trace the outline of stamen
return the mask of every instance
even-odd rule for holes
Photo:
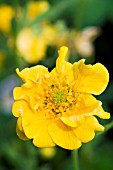
[[[60,116],[61,114],[66,112],[70,110],[71,108],[72,110],[73,104],[74,106],[76,102],[75,99],[74,92],[71,90],[67,84],[65,86],[60,84],[54,84],[50,85],[50,88],[46,91],[45,92],[46,95],[44,100],[42,106],[44,109],[46,113],[46,118],[52,118],[54,116]]]

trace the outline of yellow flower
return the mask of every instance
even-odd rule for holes
[[[97,27],[88,27],[84,29],[78,32],[79,31],[73,30],[65,30],[64,33],[60,32],[60,29],[56,37],[56,46],[58,47],[64,45],[69,46],[72,52],[76,52],[78,54],[86,58],[86,57],[90,57],[94,52],[94,50],[93,43],[92,43],[99,34],[100,33],[100,29]]]
[[[21,31],[19,33],[16,40],[16,46],[19,53],[27,62],[32,63],[36,63],[42,59],[46,56],[46,52],[48,45],[53,45],[55,40],[55,38],[57,34],[57,29],[55,27],[48,23],[44,23],[40,25],[39,28],[36,28],[36,32],[38,30],[40,31],[36,34],[34,30],[31,29],[33,28],[25,28]],[[50,35],[52,36],[47,36]]]
[[[27,11],[27,15],[28,19],[33,19],[37,16],[45,12],[49,9],[49,5],[47,1],[45,1],[41,0],[43,1],[34,2],[34,1],[29,3],[28,6]]]
[[[35,63],[42,59],[45,55],[46,50],[47,46],[46,40],[39,36],[36,36],[33,32],[31,28],[26,28],[22,30],[18,35],[16,41],[16,46],[19,53],[27,62],[31,63]]]
[[[42,156],[47,159],[49,159],[55,156],[56,152],[56,148],[55,147],[53,148],[41,148],[40,151],[41,156]]]
[[[87,28],[86,28],[80,32],[77,33],[74,43],[75,48],[77,52],[78,53],[83,56],[87,57],[91,56],[94,52],[94,48],[92,43],[97,36],[99,35],[100,31],[100,29],[96,27],[89,27]]]
[[[55,45],[55,41],[59,31],[55,26],[56,25],[53,25],[48,22],[44,23],[42,25],[42,34],[41,35],[43,40],[44,38],[45,42],[47,42],[48,45]]]
[[[7,33],[10,31],[11,27],[11,21],[14,15],[14,10],[11,6],[7,5],[1,5],[0,8],[0,30]]]
[[[103,119],[109,119],[111,115],[103,110],[101,101],[97,100],[92,94],[97,95],[101,94],[105,89],[108,83],[109,79],[109,74],[106,68],[102,64],[98,63],[94,65],[84,65],[84,59],[81,60],[72,64],[64,60],[68,49],[68,48],[64,46],[59,49],[59,56],[56,62],[56,66],[50,73],[46,67],[40,65],[25,69],[20,72],[17,68],[17,73],[24,83],[21,87],[16,87],[14,90],[14,99],[15,101],[12,110],[14,116],[18,118],[17,125],[17,132],[18,136],[22,139],[33,139],[33,144],[38,147],[52,147],[57,145],[63,148],[72,150],[80,147],[82,143],[85,143],[93,139],[95,135],[95,131],[104,131],[104,126],[100,125],[95,115]]]

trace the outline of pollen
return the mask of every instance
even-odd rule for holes
[[[45,92],[46,96],[43,103],[43,107],[47,110],[48,110],[48,114],[46,114],[47,117],[56,116],[61,116],[62,114],[63,113],[68,111],[72,108],[74,104],[75,106],[76,100],[74,93],[68,86],[69,85],[62,86],[58,84],[53,84],[51,85],[50,85],[48,90]]]

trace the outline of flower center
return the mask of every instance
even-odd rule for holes
[[[53,98],[55,102],[55,103],[60,104],[61,102],[65,102],[66,101],[66,97],[64,93],[62,92],[64,91],[58,91],[54,96]]]
[[[49,117],[52,113],[52,115],[57,116],[55,115],[59,116],[63,113],[68,111],[68,110],[72,109],[72,106],[75,105],[75,101],[76,103],[74,92],[70,89],[68,85],[63,86],[61,85],[56,85],[52,84],[49,89],[49,90],[46,91],[46,96],[44,100],[43,107],[47,112],[48,109]]]

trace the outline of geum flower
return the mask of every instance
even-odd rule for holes
[[[46,58],[46,52],[48,45],[50,45],[54,44],[54,40],[57,34],[57,29],[52,25],[48,23],[44,23],[46,24],[41,24],[39,29],[39,33],[37,33],[37,36],[35,32],[29,27],[27,27],[20,31],[18,35],[17,34],[16,44],[17,50],[20,56],[24,58],[28,63],[36,63],[43,59],[45,56]],[[50,37],[47,35],[51,35]],[[38,30],[37,27],[36,29]]]
[[[76,53],[80,56],[86,58],[92,56],[94,53],[94,49],[93,42],[99,35],[101,31],[100,28],[92,26],[93,27],[87,27],[80,31],[75,30],[71,29],[72,30],[65,29],[63,32],[59,30],[55,39],[55,44],[57,47],[61,46],[65,44],[66,45],[71,49],[71,54]]]
[[[2,4],[1,6],[0,4],[0,30],[6,33],[9,33],[11,29],[11,20],[13,19],[14,15],[14,10],[11,6]]]
[[[36,36],[33,32],[31,28],[24,28],[24,29],[20,31],[18,35],[16,40],[16,44],[17,50],[20,56],[24,58],[28,63],[36,63],[43,58],[44,58],[46,52],[47,44],[43,38],[42,36]]]
[[[50,6],[49,3],[47,1],[43,0],[39,1],[38,2],[36,1],[32,1],[28,3],[27,8],[27,15],[28,19],[33,20],[34,19],[39,15],[45,12],[47,12],[47,9],[48,11]]]
[[[98,63],[94,65],[84,65],[84,59],[81,60],[72,64],[64,60],[68,49],[67,47],[61,47],[59,51],[59,56],[56,61],[56,67],[50,73],[46,67],[40,65],[29,68],[26,68],[20,72],[17,68],[17,73],[24,83],[21,87],[16,87],[14,90],[14,97],[15,101],[12,110],[15,117],[18,117],[17,124],[17,132],[18,136],[22,139],[33,139],[33,144],[39,147],[52,147],[57,145],[63,148],[72,150],[80,147],[82,143],[86,143],[93,139],[95,135],[95,131],[104,131],[104,126],[100,125],[95,115],[103,119],[109,119],[111,115],[103,110],[101,101],[97,100],[92,94],[97,95],[101,94],[105,89],[108,83],[109,77],[108,71],[102,64]]]

